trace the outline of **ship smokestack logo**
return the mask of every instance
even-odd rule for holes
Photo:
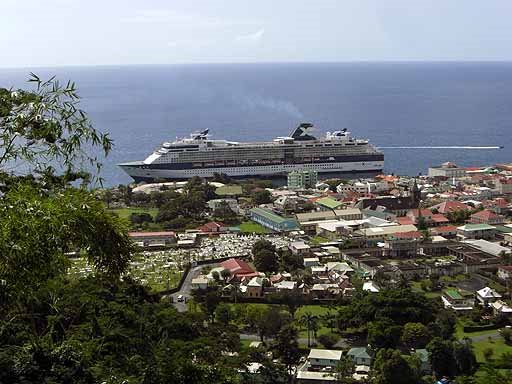
[[[300,141],[309,140],[316,140],[316,136],[315,138],[311,133],[311,132],[314,128],[313,124],[309,123],[302,123],[294,130],[291,136],[293,138]]]

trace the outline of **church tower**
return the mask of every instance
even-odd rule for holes
[[[419,204],[421,200],[421,193],[419,188],[418,187],[416,178],[415,177],[413,185],[411,189],[410,196],[411,194],[411,199],[415,206],[419,206]]]

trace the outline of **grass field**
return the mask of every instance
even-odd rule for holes
[[[120,217],[125,219],[129,219],[131,214],[134,213],[148,213],[154,218],[155,218],[158,212],[158,208],[119,208],[115,209],[111,209],[110,211],[117,214]]]
[[[442,292],[440,291],[424,291],[421,286],[421,282],[419,281],[412,281],[411,284],[412,290],[416,292],[422,293],[428,298],[436,298],[440,297]]]
[[[494,351],[492,359],[496,360],[505,352],[512,353],[512,346],[505,344],[502,338],[487,340],[473,342],[473,345],[476,356],[478,362],[482,363],[486,361],[484,357],[483,351],[490,347]]]
[[[320,236],[316,236],[311,239],[311,240],[313,244],[318,245],[323,244],[321,243],[326,243],[330,242],[330,240],[326,238]]]
[[[464,332],[463,327],[465,326],[459,320],[456,325],[455,336],[455,337],[460,340],[466,337],[478,336],[487,335],[491,335],[496,334],[497,330],[488,330],[472,332],[468,333]]]
[[[259,224],[251,221],[247,221],[249,222],[244,222],[240,224],[240,231],[243,233],[248,233],[263,234],[270,233],[270,231],[266,229],[266,228]]]

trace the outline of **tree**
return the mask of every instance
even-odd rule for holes
[[[420,323],[407,323],[404,327],[402,333],[401,341],[410,348],[424,348],[428,342],[429,336],[427,327]]]
[[[347,356],[342,356],[338,363],[336,365],[334,370],[334,374],[336,381],[336,383],[343,384],[353,383],[352,375],[355,368],[355,364],[351,358]]]
[[[330,349],[338,342],[339,338],[339,336],[335,334],[329,333],[331,334],[322,334],[318,336],[318,342],[323,345],[326,349]]]
[[[334,328],[336,327],[336,314],[333,312],[330,311],[321,316],[321,318],[323,322],[326,327],[330,328],[331,333],[334,332]]]
[[[483,355],[486,361],[490,361],[492,358],[494,354],[494,349],[490,347],[483,349]]]
[[[279,262],[274,245],[268,241],[264,240],[259,240],[253,245],[252,252],[253,256],[255,265],[258,271],[267,272],[277,272],[279,268]]]
[[[260,309],[256,321],[256,327],[261,341],[263,341],[265,337],[271,337],[277,335],[278,333],[287,322],[280,312],[278,308],[273,306]]]
[[[417,226],[418,230],[423,231],[427,230],[428,227],[427,226],[425,218],[423,216],[419,216],[417,222]]]
[[[262,190],[255,192],[252,196],[252,197],[254,204],[259,205],[264,204],[268,204],[272,202],[272,197],[271,193],[267,190]]]
[[[496,384],[511,384],[512,380],[509,374],[505,373],[501,373],[498,369],[495,368],[490,365],[484,365],[480,370],[482,373],[478,375],[477,384],[487,384],[491,383]]]
[[[306,326],[307,332],[308,343],[308,347],[311,347],[311,335],[314,329],[318,322],[318,316],[314,315],[310,312],[306,312],[301,316],[300,321],[300,323],[305,326]]]
[[[299,362],[300,356],[300,352],[297,339],[298,334],[296,328],[290,325],[288,325],[281,329],[277,336],[276,341],[274,345],[274,350],[277,356],[280,360],[287,368],[288,373],[291,378],[293,367]]]
[[[508,328],[503,328],[500,332],[502,337],[506,344],[510,344],[512,339],[512,329]]]
[[[130,215],[130,222],[134,225],[139,225],[145,223],[149,223],[153,222],[153,218],[152,217],[149,213],[145,212],[140,213],[132,212]]]
[[[101,165],[96,156],[87,153],[85,149],[91,146],[100,148],[106,156],[112,148],[112,141],[108,135],[99,132],[93,128],[85,112],[79,108],[80,101],[75,84],[69,81],[64,87],[54,78],[44,81],[32,73],[28,81],[35,84],[35,91],[29,92],[20,90],[14,91],[0,88],[0,140],[2,151],[0,158],[0,168],[5,169],[7,164],[16,164],[28,171],[33,170],[38,174],[55,175],[55,164],[62,173],[64,182],[73,181],[78,177],[86,181],[90,181],[90,174],[84,166],[89,166],[99,171]]]
[[[214,279],[215,282],[219,282],[220,280],[220,273],[217,271],[213,271],[211,274],[213,279]]]
[[[37,187],[21,183],[12,187],[0,201],[0,279],[5,280],[8,287],[20,292],[30,289],[36,289],[38,285],[65,272],[68,264],[66,253],[80,251],[84,253],[97,272],[116,279],[125,271],[131,258],[131,253],[134,249],[125,225],[121,219],[105,210],[104,205],[86,190],[67,189],[59,193],[49,193],[43,196]]]
[[[208,290],[205,294],[200,304],[203,311],[208,317],[213,324],[215,317],[215,312],[220,302],[220,298],[216,290]]]
[[[232,315],[231,310],[229,305],[222,303],[216,307],[215,312],[215,317],[220,323],[227,326],[232,319]]]
[[[455,342],[453,344],[453,351],[456,364],[457,368],[457,375],[468,375],[473,374],[476,370],[478,365],[477,364],[476,358],[472,348],[471,342],[468,338],[467,340]]]
[[[454,376],[456,372],[456,363],[454,358],[453,347],[452,343],[450,341],[439,338],[434,338],[427,346],[426,348],[429,353],[429,357],[431,366],[433,371],[437,377],[448,376]]]
[[[417,382],[413,371],[404,358],[403,358],[398,350],[388,349],[382,349],[377,353],[373,369],[374,383],[379,384],[407,384]]]
[[[292,319],[295,319],[296,312],[300,306],[304,304],[304,298],[299,292],[295,291],[290,291],[292,292],[286,290],[278,294],[273,297],[278,303],[285,305],[287,309],[290,314]]]
[[[228,280],[231,276],[231,271],[228,269],[223,269],[222,271],[221,269],[220,275],[224,281],[225,282],[229,281]]]
[[[395,348],[397,345],[401,335],[401,327],[396,325],[392,322],[388,320],[380,320],[368,323],[368,343],[374,348],[380,349],[381,348]]]

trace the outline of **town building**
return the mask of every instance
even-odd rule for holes
[[[459,178],[466,176],[466,170],[457,166],[456,164],[450,162],[446,162],[437,167],[430,167],[428,170],[428,176],[431,177]]]
[[[510,317],[512,317],[512,309],[508,304],[501,300],[497,300],[490,305],[493,310],[493,314],[496,316],[500,315]]]
[[[362,236],[366,241],[367,244],[375,244],[378,242],[384,241],[397,233],[416,232],[418,231],[417,227],[413,225],[396,225],[392,226],[378,227],[368,228],[362,229],[356,232]]]
[[[394,259],[399,258],[415,258],[418,254],[419,244],[423,237],[422,233],[418,231],[410,231],[412,232],[395,233],[387,238],[384,245],[383,250],[385,257]]]
[[[314,202],[317,207],[321,210],[327,211],[331,210],[335,211],[334,210],[338,209],[343,206],[343,202],[339,201],[327,196],[328,197],[323,197],[319,199],[318,199]]]
[[[255,276],[251,278],[251,280],[247,283],[246,288],[246,296],[248,297],[255,298],[259,298],[263,297],[264,279],[264,278],[257,276]]]
[[[498,193],[502,195],[508,194],[512,194],[512,178],[500,178],[495,181],[495,188],[497,192]]]
[[[289,244],[289,248],[293,255],[299,255],[303,256],[311,253],[311,247],[303,241],[294,241]]]
[[[240,213],[239,212],[239,208],[238,203],[236,199],[227,198],[225,199],[214,199],[210,200],[207,202],[209,209],[213,211],[214,212],[226,205],[236,214]]]
[[[430,207],[429,209],[433,211],[435,210],[439,213],[445,215],[452,212],[461,211],[467,210],[467,211],[471,210],[471,207],[461,202],[454,200],[449,200],[436,205]]]
[[[486,210],[479,211],[471,215],[467,223],[476,224],[483,224],[496,225],[501,224],[505,222],[505,217],[497,214],[490,210],[484,209]]]
[[[351,348],[347,353],[347,357],[351,358],[353,361],[355,365],[362,365],[371,366],[373,359],[370,353],[369,352],[367,347],[354,347],[356,348]]]
[[[342,357],[342,351],[338,350],[320,349],[311,349],[307,359],[310,369],[313,370],[329,369],[334,370],[336,366],[340,361]]]
[[[451,289],[446,289],[443,293],[441,297],[445,308],[450,308],[456,311],[468,311],[473,309],[474,300],[473,296],[465,293],[453,288],[449,288]]]
[[[199,231],[203,233],[212,234],[217,234],[226,232],[229,228],[223,224],[218,222],[213,221],[205,224],[199,227],[198,228]]]
[[[410,209],[418,208],[421,200],[421,192],[418,187],[416,180],[415,180],[409,194],[405,196],[380,196],[373,198],[363,198],[358,201],[355,206],[362,210],[382,211],[384,209],[397,216],[405,216]]]
[[[159,232],[129,232],[129,236],[132,241],[136,244],[143,247],[152,247],[167,246],[176,242],[176,235],[174,232],[166,231]]]
[[[240,280],[254,277],[259,275],[248,263],[243,260],[235,258],[231,258],[220,263],[221,268],[229,270],[232,279],[234,278]]]
[[[486,307],[498,300],[502,298],[502,297],[498,292],[488,286],[476,291],[476,299],[478,304],[482,306]]]
[[[249,215],[250,219],[260,224],[265,227],[277,232],[284,232],[296,230],[298,229],[298,224],[295,219],[291,218],[286,218],[279,215],[270,210],[265,208],[256,207],[249,210]]]
[[[287,184],[289,189],[305,189],[314,188],[318,181],[318,173],[313,170],[301,170],[297,171],[291,172],[287,174]]]
[[[512,280],[512,265],[502,265],[498,267],[497,275],[498,277],[499,278],[506,281],[511,280]]]
[[[192,279],[191,282],[191,289],[207,289],[209,280],[208,279],[207,277],[203,275],[199,275],[198,277]]]
[[[464,239],[491,239],[495,238],[496,228],[488,224],[466,224],[457,228],[457,237]]]

